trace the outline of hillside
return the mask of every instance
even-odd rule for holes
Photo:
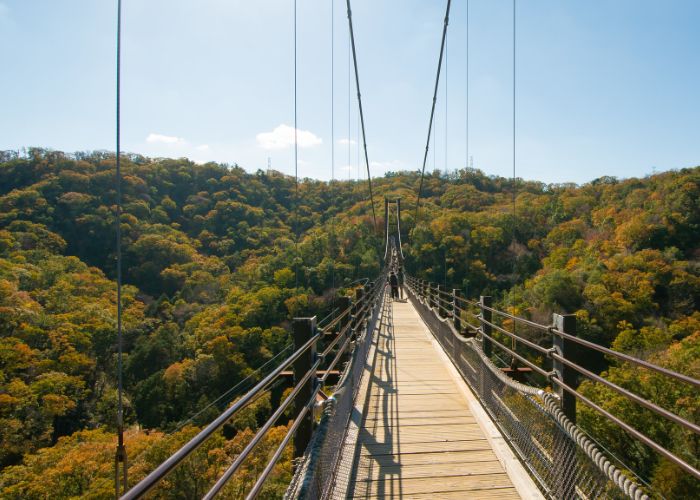
[[[374,230],[366,184],[348,181],[330,183],[301,179],[297,198],[294,178],[275,172],[248,173],[235,166],[128,155],[123,161],[124,213],[121,220],[124,248],[125,379],[132,477],[141,477],[241,392],[226,392],[261,367],[289,345],[288,322],[295,316],[327,313],[333,297],[361,278],[374,276],[380,271],[383,234]],[[487,293],[513,312],[547,323],[553,312],[577,313],[580,336],[700,378],[700,167],[635,179],[602,178],[585,185],[553,185],[517,180],[516,215],[512,211],[512,182],[472,169],[426,176],[418,227],[413,221],[418,175],[413,172],[394,173],[375,180],[376,211],[382,215],[383,196],[403,198],[402,220],[407,268],[412,275],[464,289],[469,297]],[[115,315],[115,156],[101,152],[72,154],[31,148],[26,154],[0,153],[0,465],[4,468],[0,486],[7,498],[44,498],[46,494],[110,496],[116,400]],[[670,498],[700,493],[697,484],[647,450],[626,447],[622,434],[582,408],[580,422]],[[595,370],[697,423],[700,419],[700,400],[686,388],[662,386],[654,377],[604,359],[592,360]],[[230,425],[211,450],[199,450],[202,463],[189,463],[204,482],[240,448],[280,395],[271,394]],[[649,434],[697,466],[700,442],[651,419],[647,413],[611,397],[599,387],[583,384],[584,391],[611,411],[637,423],[648,422]],[[172,483],[182,491],[198,491],[191,474],[184,470]],[[277,495],[290,471],[282,466],[268,493]],[[217,456],[206,464],[207,452]]]

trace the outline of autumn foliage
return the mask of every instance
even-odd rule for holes
[[[124,373],[131,480],[141,478],[260,377],[267,363],[289,345],[288,325],[291,317],[327,313],[333,296],[359,278],[376,276],[381,266],[383,238],[374,228],[364,183],[301,180],[297,200],[294,179],[276,172],[248,173],[236,166],[127,155],[123,160],[124,209],[121,222],[124,244]],[[576,313],[580,336],[700,378],[700,237],[700,167],[635,179],[602,178],[582,186],[509,181],[470,168],[446,176],[437,171],[426,176],[419,223],[413,220],[418,176],[415,172],[393,173],[375,181],[375,196],[403,198],[402,227],[408,271],[419,277],[463,288],[467,296],[493,295],[498,305],[547,324],[553,312]],[[32,148],[22,154],[0,151],[0,457],[2,498],[111,497],[116,401],[115,156],[101,152],[72,154]],[[277,404],[284,388],[277,388],[235,420],[164,483],[161,498],[200,496]],[[619,430],[582,407],[578,421],[668,498],[700,495],[698,484],[643,446],[633,447]],[[599,357],[588,367],[693,421],[700,422],[699,395],[641,370]],[[599,386],[584,382],[581,390],[622,419],[642,428],[698,467],[699,437],[678,430]],[[229,486],[233,498],[251,486],[275,443],[285,434],[284,420]],[[288,454],[268,486],[267,497],[281,496],[290,473]],[[515,214],[510,203],[514,187],[517,195]]]

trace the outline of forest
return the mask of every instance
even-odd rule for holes
[[[123,240],[124,379],[130,483],[143,477],[252,385],[290,344],[291,318],[328,312],[336,296],[347,293],[358,279],[379,275],[384,248],[383,217],[374,225],[366,182],[296,179],[275,171],[248,172],[238,166],[122,155],[123,209],[120,224]],[[419,219],[413,220],[420,172],[396,172],[374,179],[376,213],[383,216],[383,197],[402,199],[402,234],[407,273],[462,289],[467,298],[490,294],[500,308],[548,324],[553,312],[577,314],[579,336],[700,379],[700,166],[631,179],[600,178],[584,185],[552,184],[493,176],[473,168],[426,174]],[[112,498],[116,418],[116,220],[115,155],[107,152],[66,153],[36,148],[0,153],[0,498]],[[226,425],[223,433],[175,471],[155,494],[155,498],[190,498],[201,495],[270,414],[282,389],[259,400]],[[581,406],[577,422],[666,498],[700,497],[699,482],[641,445],[631,445],[622,431]],[[600,359],[595,367],[603,376],[696,423],[700,423],[700,396],[693,390],[612,359]],[[601,386],[584,382],[580,389],[607,410],[639,428],[696,467],[700,465],[700,438],[684,433]],[[286,429],[282,421],[226,489],[232,498],[249,488]],[[281,497],[291,476],[289,452],[266,487],[266,497]]]

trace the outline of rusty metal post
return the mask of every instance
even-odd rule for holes
[[[364,304],[364,288],[357,288],[355,291],[355,303],[354,316],[353,333],[356,337],[361,329],[362,318],[361,311]]]
[[[485,336],[492,336],[492,328],[490,324],[492,321],[492,313],[489,309],[492,305],[492,296],[480,296],[481,322],[482,331],[484,334],[482,343],[484,354],[489,358],[492,354],[492,341]]]
[[[448,316],[445,296],[444,292],[446,291],[444,285],[438,283],[437,287],[437,291],[436,295],[437,299],[437,305],[438,315],[443,318]]]
[[[337,308],[339,309],[339,313],[342,313],[352,306],[352,299],[348,296],[342,296],[337,298]],[[338,332],[342,331],[345,326],[347,325],[351,318],[352,310],[350,310],[345,317],[340,320],[338,327]]]
[[[316,327],[316,317],[311,318],[294,318],[292,325],[294,347],[296,351],[313,337]],[[314,421],[312,412],[308,412],[295,434],[294,443],[294,457],[302,457],[312,437]],[[295,384],[299,382],[312,368],[316,360],[316,345],[315,343],[293,363],[293,371]],[[317,380],[315,374],[305,382],[294,402],[295,415],[298,415],[309,402],[314,395],[315,387]]]
[[[575,354],[578,350],[575,343],[554,333],[553,336],[553,346],[558,355],[578,364]],[[576,388],[577,380],[577,372],[573,369],[562,362],[555,359],[553,361],[553,369],[556,377],[569,387]],[[554,388],[560,397],[561,407],[564,413],[572,422],[576,423],[576,396],[565,390],[560,386]],[[570,314],[567,315],[553,314],[554,324],[558,330],[574,336],[576,335],[576,315]]]
[[[561,472],[553,488],[555,495],[559,498],[574,498],[576,494],[576,485],[578,481],[578,464],[575,458],[576,454],[576,444],[566,439],[554,452],[554,457]],[[572,341],[553,333],[553,348],[558,355],[577,364],[581,364],[577,358],[578,346]],[[572,422],[576,423],[576,397],[557,384],[553,388],[559,396],[561,408],[566,417]],[[553,366],[554,376],[568,386],[575,389],[577,385],[577,375],[576,371],[559,360],[553,358]],[[553,314],[553,318],[556,329],[571,335],[576,336],[576,315],[565,315]]]
[[[455,330],[459,333],[463,333],[461,331],[462,326],[461,323],[461,318],[460,305],[457,300],[461,297],[461,293],[460,289],[452,289],[452,318]]]

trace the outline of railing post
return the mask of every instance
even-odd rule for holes
[[[316,326],[316,318],[293,318],[293,334],[294,350],[298,349],[307,342],[315,334]],[[296,432],[294,439],[294,457],[302,457],[311,439],[314,421],[312,412],[308,412]],[[315,343],[293,363],[293,371],[295,384],[299,382],[312,368],[316,360],[316,345]],[[294,402],[295,414],[299,414],[310,401],[314,394],[317,381],[315,373],[304,384]]]
[[[559,479],[554,486],[554,492],[558,498],[574,498],[579,477],[578,466],[576,458],[576,444],[572,441],[566,440],[554,450],[554,459],[557,464],[557,470]],[[553,388],[559,396],[562,412],[571,422],[576,423],[576,397],[557,384]],[[553,348],[559,356],[575,363],[580,363],[576,358],[577,345],[553,332]],[[575,389],[577,382],[577,374],[573,369],[557,359],[553,359],[553,366],[554,376],[568,386]],[[571,335],[576,335],[576,316],[554,314],[553,317],[555,329]]]
[[[365,326],[369,324],[369,318],[371,318],[372,311],[374,307],[374,304],[372,300],[371,294],[372,286],[373,282],[369,281],[364,287],[363,294],[364,299],[367,301],[367,309],[364,314],[366,319]]]
[[[444,302],[447,302],[444,299],[445,286],[441,284],[437,284],[437,292],[436,294],[438,315],[444,319],[447,315],[446,306],[444,306]]]
[[[337,301],[337,306],[339,310],[339,313],[342,313],[350,308],[352,304],[351,298],[347,296],[340,296]],[[345,317],[340,320],[338,327],[338,332],[341,332],[346,325],[351,320],[352,310],[350,310]]]
[[[492,296],[480,296],[481,322],[482,331],[484,334],[482,337],[482,345],[484,353],[489,358],[492,354],[492,344],[490,339],[485,336],[492,336],[492,328],[490,324],[492,321],[492,311],[488,309],[492,306]]]
[[[437,289],[437,285],[436,284],[431,282],[430,284],[429,282],[430,296],[430,304],[432,308],[436,308],[437,302],[436,304]]]
[[[460,289],[452,289],[452,316],[453,324],[455,329],[458,333],[462,333],[461,330],[462,327],[461,322],[461,313],[459,309],[458,300],[461,296],[461,292]]]
[[[575,354],[577,347],[571,340],[565,339],[555,333],[553,335],[553,346],[557,355],[576,363]],[[555,389],[560,398],[561,406],[562,410],[568,419],[575,423],[576,421],[576,397],[572,394],[561,387],[557,385]],[[576,388],[577,378],[577,372],[559,360],[553,359],[553,369],[556,377],[569,387]],[[553,317],[556,329],[573,336],[576,336],[576,315],[570,314],[566,315],[554,314]]]
[[[354,313],[355,321],[353,325],[353,332],[356,337],[358,336],[361,329],[362,318],[360,316],[360,312],[363,306],[364,288],[357,288],[355,292],[356,294],[355,298]]]

